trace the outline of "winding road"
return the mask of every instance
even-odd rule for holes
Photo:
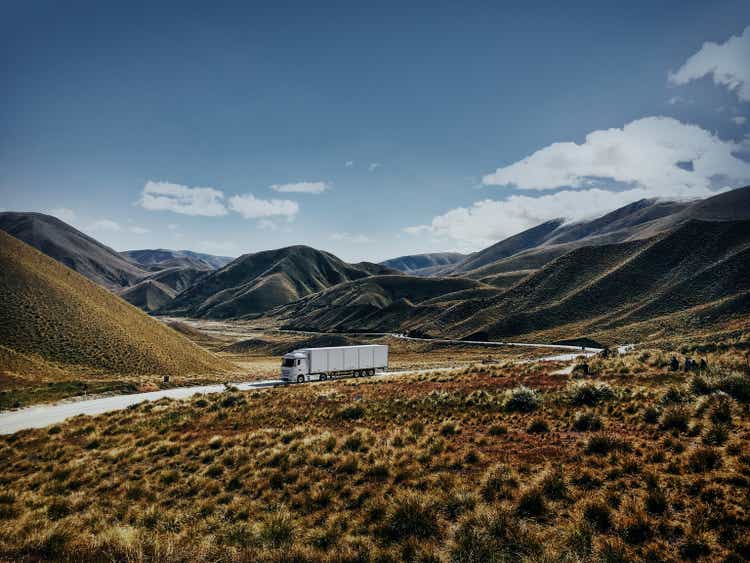
[[[206,385],[175,388],[143,393],[127,394],[87,399],[75,398],[56,403],[38,405],[11,411],[0,412],[0,434],[11,434],[22,430],[45,427],[62,422],[71,417],[82,415],[92,416],[122,409],[146,401],[153,401],[163,398],[186,399],[197,394],[224,392],[228,388],[223,384]],[[602,351],[597,348],[584,348],[568,345],[490,342],[416,338],[397,334],[390,334],[389,336],[409,340],[459,344],[473,344],[487,346],[513,346],[558,349],[568,351],[564,353],[528,360],[515,360],[519,363],[542,361],[569,361],[581,356],[590,356]],[[240,390],[248,390],[266,388],[284,385],[281,380],[262,380],[237,383],[231,385]],[[375,377],[381,377],[455,370],[456,366],[391,372],[385,372]]]

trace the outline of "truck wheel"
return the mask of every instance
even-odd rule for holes
[[[362,376],[362,372],[360,371],[354,371],[353,374],[354,377],[360,377]]]
[[[328,379],[328,378],[327,374],[322,374],[319,376],[319,380],[322,381],[324,381]]]
[[[368,376],[374,376],[375,374],[375,369],[369,369],[368,372]]]
[[[297,383],[303,383],[305,380],[303,375],[298,375],[297,379]]]

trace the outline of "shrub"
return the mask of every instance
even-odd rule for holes
[[[264,544],[270,547],[277,548],[289,545],[293,542],[295,529],[291,515],[285,511],[280,511],[272,514],[264,521],[261,527],[259,537]]]
[[[662,490],[658,488],[653,488],[648,493],[645,500],[645,507],[647,511],[652,514],[663,514],[666,510],[668,506],[668,501],[666,496]]]
[[[601,419],[594,413],[590,411],[577,413],[572,424],[572,428],[577,431],[599,431],[603,427]]]
[[[422,539],[434,537],[438,534],[439,529],[436,508],[428,503],[417,493],[412,492],[401,495],[392,502],[385,515],[385,534],[391,539],[397,541],[412,537]]]
[[[549,467],[540,481],[540,486],[545,496],[552,500],[560,500],[568,497],[568,488],[563,469],[561,466]]]
[[[722,392],[716,392],[711,398],[709,416],[710,420],[715,423],[722,423],[727,424],[731,422],[732,418],[732,399],[726,394]]]
[[[541,487],[534,486],[522,491],[518,499],[516,507],[516,511],[520,516],[538,518],[543,516],[547,513],[547,508],[543,492]]]
[[[615,397],[615,393],[612,387],[608,384],[603,382],[585,381],[572,384],[568,388],[566,394],[570,403],[577,406],[585,405],[592,406],[611,399]]]
[[[683,390],[674,385],[670,385],[667,389],[663,394],[660,399],[660,403],[664,405],[680,404],[689,401],[689,396]]]
[[[648,406],[644,411],[643,415],[643,419],[645,423],[651,424],[655,424],[658,420],[660,415],[660,411],[656,407],[652,406]]]
[[[511,467],[503,464],[496,464],[488,469],[484,475],[480,485],[480,491],[485,501],[490,502],[497,499],[505,499],[512,498],[513,492],[519,484]]]
[[[450,436],[454,435],[458,433],[458,429],[456,424],[452,422],[445,422],[440,429],[440,434],[444,436]]]
[[[497,424],[490,426],[488,433],[493,436],[497,436],[504,435],[508,433],[508,428],[504,425]]]
[[[504,406],[505,409],[512,412],[531,412],[535,410],[540,406],[541,402],[538,392],[521,385],[509,391]]]
[[[629,544],[641,544],[650,538],[653,532],[653,528],[647,516],[642,510],[636,509],[628,509],[621,518],[619,526],[619,532],[621,537]]]
[[[535,418],[531,422],[527,428],[527,432],[532,433],[545,433],[549,432],[549,428],[548,424],[544,419],[540,418]]]
[[[720,378],[717,382],[716,387],[729,395],[739,402],[746,403],[750,403],[750,378],[740,373],[734,373]]]
[[[625,441],[617,437],[605,434],[597,434],[589,438],[586,445],[586,452],[590,454],[601,455],[605,455],[612,451],[630,451],[630,446]]]
[[[725,444],[729,436],[729,430],[726,424],[713,424],[705,433],[703,437],[703,443],[709,445],[715,445],[719,446]]]
[[[336,418],[343,420],[358,420],[364,416],[364,409],[358,405],[353,406],[348,406],[343,408],[336,413]]]
[[[706,376],[697,374],[692,376],[689,382],[689,388],[692,393],[696,395],[706,395],[712,392],[713,388],[710,381]]]
[[[660,428],[664,430],[675,430],[681,432],[687,432],[690,418],[690,412],[683,406],[674,406],[666,409],[662,415],[660,421]]]
[[[612,519],[611,508],[604,502],[600,500],[592,500],[584,504],[582,513],[585,520],[592,528],[598,532],[606,532],[610,530],[612,526]]]
[[[696,472],[703,472],[718,468],[722,463],[722,457],[720,451],[712,447],[697,447],[690,455],[688,459],[688,466],[691,471]]]
[[[514,561],[524,559],[532,559],[543,552],[542,541],[525,524],[508,511],[487,509],[477,513],[470,514],[461,521],[455,533],[450,550],[450,561],[456,563],[476,563]]]

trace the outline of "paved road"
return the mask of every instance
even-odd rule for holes
[[[73,399],[54,404],[40,405],[0,413],[0,434],[10,434],[24,429],[41,428],[58,423],[77,415],[95,415],[123,409],[144,401],[154,401],[162,398],[185,399],[200,393],[214,393],[226,391],[224,384],[214,384],[161,390],[152,392],[121,395],[91,399]],[[577,351],[526,360],[516,360],[520,363],[539,361],[570,361],[581,355],[589,356],[598,353],[600,349],[592,348],[583,349],[573,346],[519,343],[495,343],[477,342],[477,344],[553,348]],[[240,390],[258,389],[283,385],[282,380],[262,380],[232,384]],[[456,370],[456,366],[415,370],[379,373],[378,377]],[[465,343],[465,341],[437,340],[437,342],[458,343]],[[397,337],[413,340],[428,340],[424,339],[411,338],[393,335]]]

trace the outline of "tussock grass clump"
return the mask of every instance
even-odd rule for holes
[[[721,450],[713,447],[698,447],[690,453],[687,464],[691,471],[696,473],[709,471],[717,468],[721,466],[723,461]]]
[[[514,471],[510,466],[503,464],[496,464],[488,469],[481,480],[480,489],[481,495],[487,503],[499,499],[508,499],[513,497],[515,490],[518,486],[518,479]]]
[[[432,538],[439,534],[439,530],[436,507],[430,498],[415,492],[407,492],[394,499],[386,512],[384,526],[384,533],[389,539],[398,541],[408,538]]]
[[[679,405],[677,406],[672,406],[665,409],[660,418],[659,425],[662,430],[671,430],[679,432],[687,432],[691,416],[690,412],[685,406]]]
[[[542,418],[534,418],[529,424],[527,428],[527,433],[545,433],[549,432],[549,426],[546,420]]]
[[[504,409],[511,412],[519,412],[526,413],[535,411],[541,404],[541,399],[538,392],[522,385],[509,391],[504,402]]]
[[[572,426],[573,429],[580,432],[587,431],[600,431],[603,427],[601,418],[591,411],[582,412],[576,413]]]
[[[631,450],[630,445],[624,440],[616,436],[608,434],[601,433],[592,436],[587,440],[585,451],[590,454],[599,455],[605,455],[611,452],[626,452]]]
[[[570,385],[566,391],[567,400],[573,405],[578,406],[594,406],[605,401],[612,400],[615,396],[615,392],[611,385],[605,382],[585,381],[580,381]]]
[[[472,562],[510,561],[539,556],[543,551],[543,543],[541,538],[524,522],[507,510],[485,509],[476,513],[472,513],[460,521],[450,549],[450,560],[455,563]]]

